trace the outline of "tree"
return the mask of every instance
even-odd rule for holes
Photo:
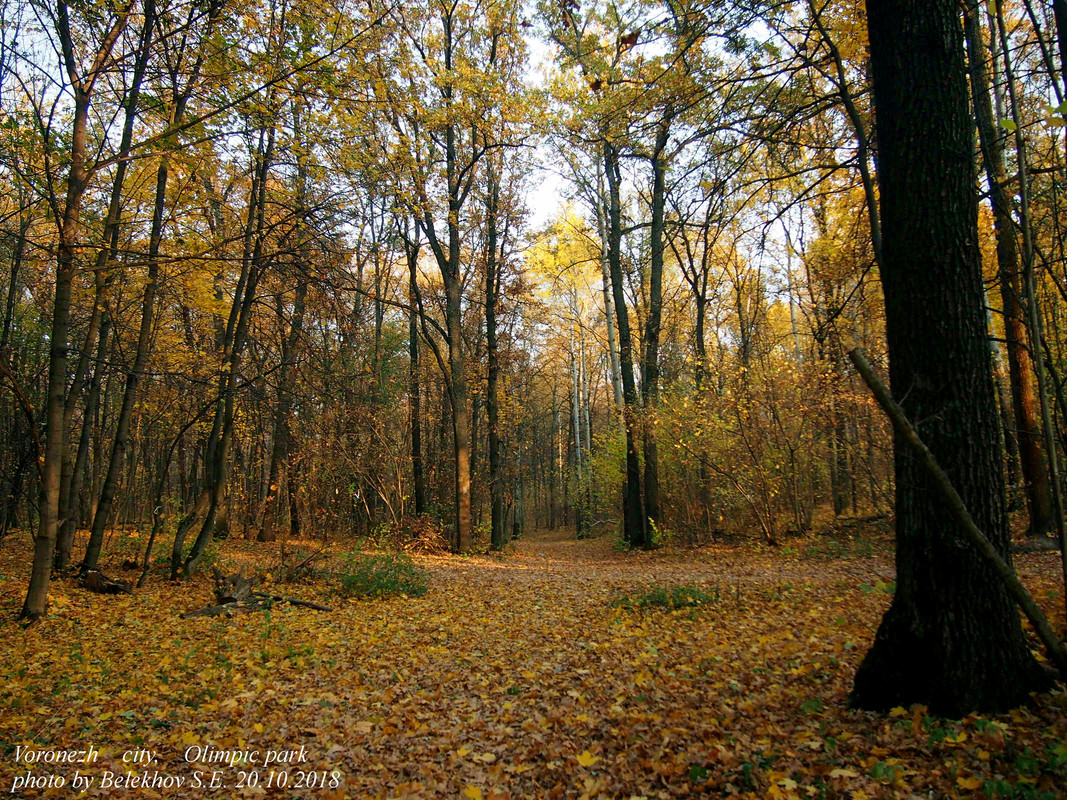
[[[1010,558],[995,404],[986,327],[978,236],[973,137],[959,6],[950,0],[867,0],[878,140],[883,232],[883,274],[890,373],[894,395],[955,484],[979,526],[1006,560]],[[1015,606],[994,572],[969,545],[944,507],[915,455],[896,439],[897,586],[894,599],[856,676],[850,702],[861,708],[881,710],[921,702],[937,713],[952,716],[1011,707],[1050,683],[1028,649]]]
[[[112,62],[114,48],[128,21],[132,7],[126,6],[104,16],[104,24],[95,43],[84,47],[75,40],[67,2],[59,2],[54,20],[57,49],[61,54],[61,65],[73,95],[72,123],[70,131],[69,164],[63,196],[53,195],[51,204],[57,232],[57,245],[53,310],[49,344],[50,352],[45,415],[47,430],[39,490],[40,522],[35,545],[31,579],[21,617],[32,619],[45,614],[53,559],[59,524],[61,471],[67,445],[65,422],[66,385],[73,283],[79,262],[77,248],[82,221],[82,206],[91,176],[90,149],[88,144],[89,114],[97,81]],[[85,50],[93,54],[87,63],[80,63],[77,54]]]
[[[972,95],[982,160],[988,186],[996,236],[996,249],[1013,406],[1024,489],[1030,521],[1029,534],[1040,535],[1054,529],[1052,494],[1043,446],[1039,406],[1023,301],[1025,295],[1015,230],[1007,188],[1007,174],[1002,140],[997,136],[979,15],[978,0],[968,0],[965,12],[965,28]]]

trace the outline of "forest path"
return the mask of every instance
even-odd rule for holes
[[[98,748],[102,756],[88,774],[127,773],[122,754],[135,747],[151,750],[156,761],[133,771],[187,778],[184,787],[160,790],[161,796],[226,798],[262,795],[273,767],[255,764],[259,787],[240,790],[242,766],[196,763],[202,748],[293,751],[307,760],[288,765],[288,788],[265,790],[270,797],[361,798],[717,797],[732,793],[758,797],[951,795],[958,779],[1006,770],[999,755],[1064,739],[1067,725],[1054,697],[1004,719],[1007,729],[982,727],[973,718],[950,729],[964,739],[929,745],[931,734],[908,713],[900,724],[846,709],[852,677],[890,597],[891,560],[879,550],[821,555],[815,546],[766,550],[725,547],[629,553],[615,551],[611,537],[578,541],[559,531],[530,535],[502,555],[419,557],[431,576],[427,595],[369,602],[339,599],[324,582],[283,588],[285,594],[328,602],[332,613],[277,606],[270,614],[181,620],[178,613],[207,603],[212,590],[206,578],[184,587],[157,581],[133,596],[99,597],[59,580],[49,616],[26,631],[13,622],[23,584],[10,568],[23,553],[0,553],[0,750],[0,789],[6,792],[27,765],[14,763],[13,747]],[[1024,575],[1055,620],[1055,557],[1033,556]],[[682,585],[703,603],[674,609],[647,603]],[[221,771],[221,788],[192,787],[192,774]],[[84,796],[116,796],[98,783]],[[309,788],[307,769],[326,782]],[[139,790],[119,793],[128,798],[157,795]],[[898,771],[872,767],[893,759]]]

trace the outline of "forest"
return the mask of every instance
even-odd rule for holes
[[[1067,453],[1067,157],[1067,0],[337,0],[0,0],[0,789],[23,796],[562,797],[1062,797],[1067,780],[1067,556],[1062,465]]]

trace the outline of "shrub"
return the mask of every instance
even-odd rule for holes
[[[629,610],[645,610],[653,608],[664,608],[673,609],[701,607],[718,601],[722,598],[717,588],[707,591],[697,586],[687,585],[668,587],[654,586],[644,593],[634,597],[624,596],[615,601],[612,605]]]
[[[368,554],[354,554],[347,555],[344,570],[339,576],[339,592],[347,596],[365,598],[384,597],[398,595],[423,596],[427,590],[428,575],[404,553]]]

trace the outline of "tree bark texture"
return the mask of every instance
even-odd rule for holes
[[[883,275],[891,381],[895,398],[952,481],[977,525],[1010,564],[995,400],[986,330],[978,236],[973,137],[959,6],[951,0],[867,0],[878,141],[883,233]],[[1014,603],[994,570],[968,542],[919,459],[896,434],[897,589],[894,598],[857,673],[851,697],[854,707],[879,710],[920,702],[943,716],[995,711],[1016,705],[1047,680],[1028,648]]]
[[[647,541],[646,526],[642,501],[642,476],[636,446],[638,424],[637,415],[638,400],[633,365],[632,342],[625,296],[621,259],[621,211],[619,158],[616,149],[609,143],[604,143],[604,160],[609,190],[608,225],[608,259],[619,338],[620,368],[623,387],[623,414],[626,442],[626,474],[623,499],[624,537],[632,547],[644,547]]]

